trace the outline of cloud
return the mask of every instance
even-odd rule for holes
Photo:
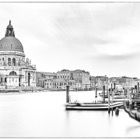
[[[108,61],[128,61],[134,59],[140,59],[140,52],[136,52],[136,53],[125,54],[121,55],[98,55],[97,58]]]
[[[121,68],[122,69],[119,63],[123,62],[129,64],[129,62],[137,62],[132,64],[134,66],[139,63],[140,59],[139,57],[140,49],[140,42],[139,38],[140,34],[140,7],[140,3],[131,3],[127,4],[121,3],[99,3],[67,4],[63,3],[35,4],[29,4],[0,4],[0,18],[1,30],[0,34],[1,38],[4,36],[5,30],[8,23],[9,17],[12,21],[13,27],[14,27],[16,36],[22,43],[24,47],[25,53],[28,57],[32,59],[33,61],[41,71],[56,71],[65,68],[72,69],[80,67],[80,68],[84,69],[88,68],[88,71],[93,71],[94,65],[96,65],[93,75],[97,71],[102,74],[104,67],[100,64],[107,64],[107,67],[105,71],[107,75],[112,73],[114,74],[121,73],[121,69],[113,72],[110,69],[112,68],[112,64],[115,63],[117,68]],[[123,73],[126,70],[123,66]],[[140,75],[138,71],[136,75]]]

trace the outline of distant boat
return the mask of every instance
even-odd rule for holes
[[[108,94],[106,92],[105,94],[105,98],[108,98]],[[103,92],[98,94],[100,95],[99,96],[103,97]]]
[[[0,93],[4,93],[11,92],[19,92],[19,89],[0,89]]]
[[[127,98],[123,95],[118,95],[114,96],[114,99],[122,99]]]
[[[117,91],[114,95],[114,99],[121,99],[125,98],[125,96],[121,94],[116,94],[118,93]],[[108,98],[108,94],[106,92],[105,94],[105,98]],[[103,93],[99,93],[100,96],[103,97]],[[112,95],[111,93],[110,96]]]

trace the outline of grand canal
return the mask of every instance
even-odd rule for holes
[[[115,115],[115,113],[109,115],[107,111],[66,111],[64,106],[66,99],[66,92],[50,92],[46,92],[28,93],[10,93],[0,94],[0,137],[140,137],[140,123],[130,118],[126,112],[122,108],[120,111],[118,116]],[[79,100],[82,102],[91,102],[94,100],[95,96],[93,91],[88,91],[86,92],[70,92],[71,100]]]

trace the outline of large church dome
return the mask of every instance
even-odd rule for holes
[[[16,38],[14,32],[12,24],[11,26],[11,21],[9,21],[9,25],[7,26],[6,31],[5,37],[0,40],[0,51],[15,51],[24,52],[23,47],[20,41]]]
[[[23,47],[21,43],[17,38],[9,36],[10,37],[5,37],[0,40],[0,51],[18,51],[23,52]]]

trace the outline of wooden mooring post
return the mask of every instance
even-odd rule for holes
[[[95,91],[95,98],[97,98],[97,90],[98,90],[96,86]]]
[[[134,100],[134,98],[133,87],[131,89],[132,100]]]
[[[135,101],[135,97],[137,97],[138,93],[138,85],[135,85],[135,92],[134,103],[134,107],[136,110],[137,106],[137,102]]]
[[[97,94],[97,90],[98,90],[96,86],[95,89],[95,104],[96,102]]]
[[[112,86],[113,86],[111,82],[111,91],[112,99],[112,104],[111,102],[112,106],[112,117],[113,115],[113,97],[114,99],[113,94],[113,87]]]
[[[108,113],[110,113],[110,89],[108,89]]]
[[[127,98],[128,96],[128,94],[127,96],[126,91],[124,87],[123,88],[123,93]]]
[[[114,91],[116,88],[116,83],[114,83]]]
[[[139,81],[137,84],[137,92],[139,95]]]
[[[66,88],[66,103],[69,103],[69,85],[67,85]]]
[[[135,86],[135,91],[136,95],[138,93],[138,89],[136,84]]]
[[[105,84],[103,87],[103,103],[105,103]]]

